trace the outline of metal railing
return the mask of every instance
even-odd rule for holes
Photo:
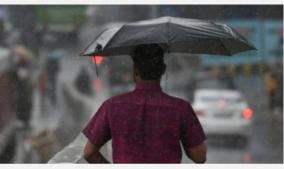
[[[85,97],[76,90],[73,85],[67,84],[65,84],[64,90],[63,93],[65,99],[66,105],[70,111],[75,111],[73,112],[69,112],[69,115],[74,116],[78,116],[78,112],[81,115],[86,117],[81,117],[78,122],[77,127],[81,128],[84,127],[87,122],[92,114],[91,112],[95,111],[105,97],[106,96],[102,93],[97,93],[97,96],[94,98]],[[86,162],[83,157],[83,153],[84,147],[87,141],[87,138],[81,133],[80,132],[74,141],[73,141],[65,147],[60,151],[55,154],[48,162],[49,163],[86,163]],[[102,147],[101,152],[109,161],[112,161],[111,156],[111,143],[109,142],[104,146]],[[76,129],[77,133],[78,129]]]

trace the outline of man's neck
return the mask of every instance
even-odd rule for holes
[[[135,82],[137,83],[135,84],[140,83],[160,83],[160,80],[147,80],[137,79]]]

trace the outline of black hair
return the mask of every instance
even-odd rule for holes
[[[135,68],[137,68],[139,72],[139,74],[143,80],[157,80],[161,79],[161,76],[165,73],[166,67],[166,65],[163,60],[164,54],[163,48],[161,47],[157,44],[145,44],[141,45],[138,45],[134,50],[131,55]]]

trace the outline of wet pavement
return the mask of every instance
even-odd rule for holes
[[[252,120],[252,130],[251,134],[247,139],[247,141],[242,140],[237,137],[231,136],[220,136],[208,137],[207,142],[208,146],[207,163],[283,163],[283,111],[274,111],[268,110],[267,106],[268,99],[264,92],[264,86],[260,85],[262,84],[261,77],[237,77],[238,86],[247,99],[250,105],[254,111],[254,116]],[[187,159],[183,155],[183,163],[191,163],[191,161]],[[255,88],[251,88],[252,85]]]
[[[72,84],[82,64],[75,59],[71,61],[65,60],[61,61],[61,70],[58,75],[57,88],[57,93],[56,93],[58,100],[56,105],[53,105],[49,99],[50,98],[45,97],[43,101],[38,88],[34,88],[33,98],[33,102],[32,117],[30,124],[31,128],[23,128],[22,124],[19,121],[18,128],[16,135],[16,152],[14,158],[13,163],[38,163],[47,162],[46,160],[42,160],[39,151],[38,151],[31,147],[32,146],[29,141],[30,138],[37,135],[42,132],[46,130],[51,131],[56,134],[58,128],[62,127],[67,123],[62,123],[62,119],[67,110],[65,101],[63,95],[63,84],[68,83]],[[51,146],[56,147],[52,150],[49,151],[53,153],[52,156],[58,151],[64,147],[65,145],[63,145],[57,141]],[[72,142],[72,139],[66,135],[62,135],[64,138],[65,144]]]
[[[207,163],[283,163],[283,130],[282,123],[283,125],[283,120],[282,116],[278,115],[274,115],[270,118],[266,115],[259,113],[262,117],[255,119],[252,124],[252,135],[248,138],[247,142],[245,142],[236,138],[228,136],[228,137],[221,136],[212,138],[209,137],[207,141],[208,145]],[[184,160],[184,162],[189,162],[188,160]]]

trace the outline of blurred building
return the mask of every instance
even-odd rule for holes
[[[43,37],[43,41],[45,46],[51,48],[73,48],[77,46],[78,39],[77,36],[78,28],[79,30],[81,25],[85,20],[85,14],[86,6],[76,5],[78,6],[72,5],[67,6],[61,5],[55,5],[57,6],[49,5],[39,5],[34,7],[34,9],[36,16],[37,25],[40,29],[42,33],[44,33]]]
[[[272,19],[282,19],[283,17],[283,6],[281,5],[162,5],[160,6],[161,10],[159,11],[165,11],[165,8],[171,8],[172,12],[174,9],[174,12],[179,14],[174,16],[177,16],[204,19],[217,20],[221,20],[244,19],[265,19],[263,20]],[[168,11],[161,14],[165,15],[169,15]]]
[[[159,15],[163,16],[164,15],[177,16],[212,20],[224,23],[234,28],[249,40],[258,50],[256,51],[244,52],[229,58],[221,56],[214,57],[207,55],[203,55],[201,63],[205,69],[216,69],[221,70],[218,72],[229,72],[232,74],[245,74],[247,75],[257,73],[262,73],[268,69],[269,65],[282,64],[283,62],[283,5],[187,5],[183,6],[175,5],[162,5],[158,7]]]
[[[5,28],[5,21],[7,16],[7,12],[5,8],[2,6],[0,6],[0,45],[3,45],[4,40]]]

